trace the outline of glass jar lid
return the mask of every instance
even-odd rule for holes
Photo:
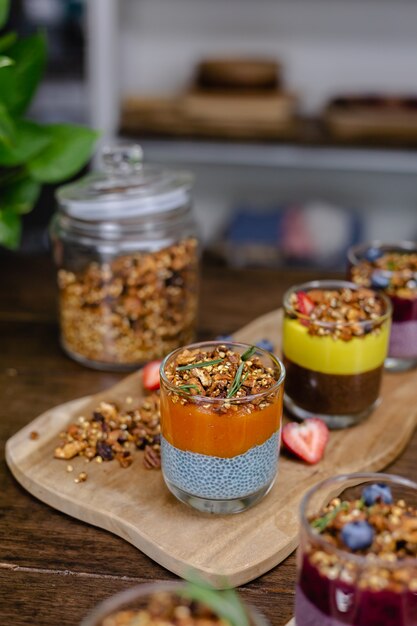
[[[155,215],[172,211],[188,204],[190,200],[190,192],[193,180],[192,176],[189,172],[168,170],[160,166],[144,164],[142,148],[138,145],[130,145],[104,148],[102,154],[103,169],[88,175],[73,183],[60,187],[56,193],[61,209],[69,216],[77,219],[89,221],[116,220]]]

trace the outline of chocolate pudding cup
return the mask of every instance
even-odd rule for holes
[[[268,493],[276,478],[280,446],[285,368],[275,356],[260,348],[237,342],[214,341],[192,344],[176,350],[166,357],[161,366],[161,468],[167,488],[182,502],[203,512],[218,514],[238,513],[252,506]]]
[[[330,478],[313,487],[303,498],[300,509],[300,542],[297,554],[297,581],[295,607],[296,626],[417,626],[417,558],[411,557],[400,558],[390,555],[388,551],[379,555],[370,552],[370,548],[354,551],[338,547],[321,534],[317,527],[313,528],[312,521],[325,504],[340,496],[332,502],[340,508],[344,502],[353,500],[360,501],[363,488],[372,484],[387,485],[390,489],[395,503],[402,500],[408,506],[417,507],[417,484],[404,478],[386,474],[360,473]],[[409,521],[417,526],[417,516]]]
[[[388,355],[385,364],[385,368],[390,371],[406,371],[417,367],[417,242],[382,243],[377,240],[352,247],[348,252],[349,271],[350,279],[358,285],[380,290],[390,297],[393,308],[393,314]],[[396,266],[393,260],[395,256],[388,260],[391,254],[398,255],[397,259],[402,260],[402,267]],[[407,268],[407,258],[411,264]]]
[[[288,290],[284,296],[283,347],[283,361],[287,372],[286,377],[284,401],[288,411],[300,420],[312,417],[319,417],[334,429],[352,426],[366,418],[378,404],[384,361],[387,354],[390,327],[391,305],[388,298],[371,290],[360,289],[357,285],[346,281],[330,280],[320,280],[295,286]],[[348,298],[357,299],[356,310],[352,312],[352,320],[345,319],[347,310],[352,306],[333,302],[333,307],[328,306],[329,316],[322,319],[316,314],[317,308],[312,309],[311,314],[299,312],[293,302],[301,297],[304,302],[309,300],[308,294],[322,294],[327,298],[333,293]],[[364,310],[377,305],[378,314]]]

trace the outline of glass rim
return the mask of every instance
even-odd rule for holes
[[[306,291],[310,289],[318,289],[322,288],[326,289],[339,288],[347,288],[357,291],[362,287],[350,281],[341,279],[320,279],[298,284],[291,287],[286,291],[283,297],[283,307],[285,312],[301,320],[308,322],[314,322],[315,326],[328,329],[333,328],[348,328],[354,326],[365,326],[372,324],[373,327],[386,321],[392,316],[392,304],[390,299],[382,292],[367,288],[366,289],[373,292],[376,298],[381,299],[385,306],[385,312],[374,319],[355,321],[344,321],[336,320],[332,321],[312,320],[309,315],[304,314],[295,310],[288,300],[292,294],[301,291]]]
[[[246,349],[250,348],[253,344],[236,341],[229,341],[213,340],[193,343],[177,348],[169,353],[163,360],[160,367],[160,375],[161,381],[169,390],[181,395],[182,397],[198,401],[203,403],[216,405],[228,402],[232,404],[242,404],[257,400],[278,390],[284,383],[286,372],[283,362],[274,354],[256,346],[257,351],[271,359],[275,366],[279,367],[280,374],[278,380],[270,387],[261,392],[242,397],[228,398],[208,397],[197,394],[193,395],[172,384],[166,377],[165,369],[168,361],[176,355],[185,349],[194,349],[202,347],[217,346],[236,346]]]
[[[359,472],[357,473],[348,473],[330,477],[321,481],[312,487],[305,493],[300,502],[299,511],[301,526],[311,540],[322,547],[327,548],[343,560],[348,560],[360,565],[364,565],[380,566],[388,569],[391,567],[398,567],[399,562],[417,566],[417,557],[408,557],[392,563],[377,556],[371,561],[367,559],[367,555],[358,555],[336,547],[314,530],[309,522],[306,514],[306,510],[311,497],[318,493],[320,489],[327,486],[340,484],[341,489],[332,497],[337,497],[345,488],[357,486],[363,482],[374,481],[380,483],[386,481],[414,489],[417,494],[417,483],[410,479],[393,474],[372,472]]]
[[[387,252],[392,251],[417,252],[417,243],[410,240],[403,240],[395,242],[392,242],[380,240],[371,240],[366,242],[355,244],[349,247],[347,251],[347,259],[352,265],[356,265],[363,260],[367,260],[358,256],[359,253],[362,253],[371,248],[381,249],[385,247]],[[398,272],[400,270],[384,270],[387,274],[392,275]]]
[[[136,599],[143,598],[150,594],[160,592],[174,592],[183,588],[187,582],[186,580],[176,580],[172,581],[157,581],[140,584],[114,594],[98,603],[80,622],[80,626],[100,626],[103,619],[113,612]],[[269,626],[269,623],[263,614],[255,607],[247,602],[239,596],[241,601],[247,612],[251,622],[253,622],[253,626]]]

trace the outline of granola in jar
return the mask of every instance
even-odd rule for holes
[[[316,281],[291,288],[284,296],[283,351],[284,362],[287,372],[285,395],[286,405],[290,412],[300,419],[316,416],[322,418],[330,428],[341,428],[355,424],[369,415],[378,401],[384,362],[387,352],[389,339],[391,307],[389,300],[383,294],[343,281]]]
[[[76,273],[62,268],[58,273],[59,297],[62,343],[67,352],[93,362],[127,365],[136,365],[151,360],[160,358],[180,345],[188,343],[194,338],[197,312],[198,272],[198,248],[196,239],[190,238],[159,251],[151,253],[138,253],[119,257],[107,263],[92,262],[82,272]]]
[[[284,367],[272,354],[254,346],[230,342],[207,342],[178,349],[166,358],[161,369],[161,455],[163,475],[169,489],[181,500],[203,511],[218,513],[228,513],[243,510],[260,499],[270,488],[276,476],[281,428]]]
[[[104,370],[132,370],[151,360],[161,358],[170,351],[192,340],[195,332],[198,303],[199,248],[191,207],[191,176],[184,172],[177,172],[143,164],[139,147],[108,149],[103,156],[105,169],[57,190],[59,209],[52,221],[51,230],[55,260],[58,268],[59,306],[62,346],[68,355],[85,365]]]
[[[306,497],[302,506],[302,533],[298,564],[298,583],[296,597],[296,612],[297,626],[320,626],[324,623],[333,626],[343,624],[355,626],[416,626],[417,619],[417,485],[399,477],[357,474],[328,480],[314,488]],[[348,484],[356,483],[360,485],[333,499],[320,510],[314,510],[314,495],[321,494],[321,486],[327,485],[327,492],[335,490],[338,480],[341,485],[342,480]]]

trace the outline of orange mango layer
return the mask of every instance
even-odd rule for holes
[[[172,445],[181,450],[225,458],[230,458],[244,453],[254,446],[262,444],[268,439],[280,428],[282,416],[282,387],[277,393],[275,400],[265,408],[248,413],[241,409],[236,411],[230,410],[226,413],[215,413],[211,408],[206,409],[200,404],[190,402],[183,405],[179,402],[173,402],[170,396],[162,392],[161,397],[161,429],[163,437]]]

